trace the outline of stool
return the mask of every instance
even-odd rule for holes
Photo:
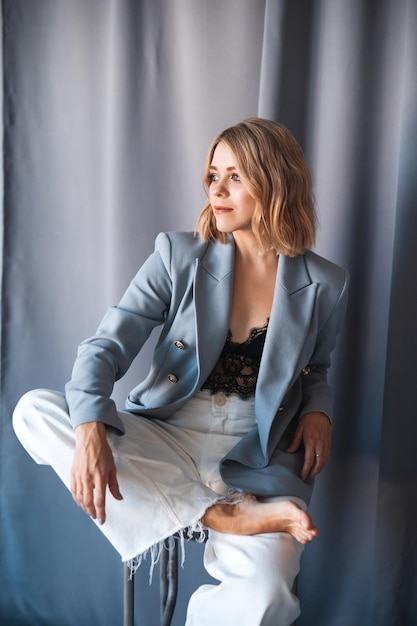
[[[178,588],[178,535],[174,535],[164,541],[164,545],[161,553],[159,562],[160,578],[160,612],[161,626],[170,626],[176,603]],[[134,577],[131,573],[131,569],[128,562],[124,565],[123,578],[123,626],[134,626]]]

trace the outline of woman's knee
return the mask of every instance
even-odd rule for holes
[[[43,462],[34,450],[36,440],[42,438],[42,434],[48,422],[55,421],[59,414],[66,414],[66,405],[64,397],[61,393],[45,389],[35,389],[27,392],[20,398],[14,410],[12,418],[13,427],[16,435],[19,440],[29,453],[39,462]]]
[[[19,400],[13,412],[12,421],[15,432],[20,439],[22,434],[27,430],[29,424],[32,420],[33,414],[34,416],[38,392],[40,390],[32,390],[25,393]]]
[[[48,405],[53,401],[53,397],[56,392],[44,389],[35,389],[27,392],[20,398],[13,412],[13,425],[15,429],[18,428],[25,427],[32,422],[33,419],[43,415],[47,410]]]

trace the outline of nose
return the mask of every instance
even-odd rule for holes
[[[211,193],[215,196],[223,196],[227,194],[227,189],[224,183],[221,179],[218,180],[211,183],[210,189]]]

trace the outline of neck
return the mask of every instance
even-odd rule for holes
[[[277,260],[277,254],[273,251],[265,252],[261,251],[252,232],[245,233],[239,232],[233,233],[235,244],[235,255],[245,262],[250,263],[256,262],[258,264],[268,263],[272,260]]]

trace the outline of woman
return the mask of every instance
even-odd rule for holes
[[[155,250],[136,275],[119,304],[108,311],[95,335],[81,344],[65,396],[45,389],[28,393],[20,401],[14,413],[15,432],[37,462],[50,464],[70,488],[75,502],[94,519],[125,560],[136,558],[176,531],[208,527],[209,535],[205,551],[205,567],[220,584],[203,586],[193,594],[188,608],[187,625],[289,625],[299,614],[299,604],[291,592],[303,546],[318,534],[307,511],[313,480],[329,459],[331,432],[331,394],[325,377],[346,304],[347,272],[309,251],[316,233],[310,174],[299,146],[285,126],[255,117],[223,131],[210,146],[204,178],[208,199],[198,221],[197,233],[163,233],[157,237]],[[155,326],[162,326],[149,374],[128,396],[125,412],[118,412],[110,397],[115,380],[123,376]]]

